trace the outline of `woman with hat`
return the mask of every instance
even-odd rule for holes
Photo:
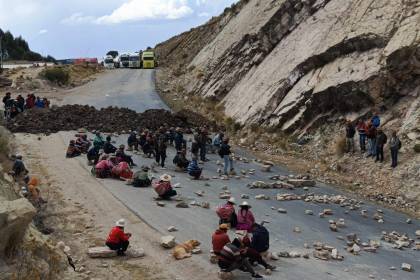
[[[119,256],[124,256],[127,249],[129,245],[129,238],[131,237],[131,233],[125,233],[124,230],[126,223],[124,219],[121,219],[116,222],[116,226],[112,228],[110,232],[106,241],[106,245],[112,250],[115,250]]]
[[[237,214],[237,224],[236,229],[239,230],[244,230],[249,231],[251,230],[254,223],[255,223],[255,219],[250,209],[251,207],[246,200],[239,206],[240,208]]]
[[[236,216],[234,205],[235,207],[235,199],[234,197],[230,197],[226,203],[218,208],[216,212],[220,219],[218,224],[230,224],[231,228],[236,228],[237,224],[237,214]]]
[[[158,182],[154,185],[154,189],[161,199],[168,200],[172,197],[177,195],[177,192],[174,190],[173,189],[171,185],[171,176],[167,174],[163,174],[160,178],[159,182]]]
[[[148,171],[151,169],[147,166],[142,166],[140,171],[135,172],[133,176],[133,187],[137,187],[135,188],[142,187],[149,187],[151,184],[151,180],[149,177]]]

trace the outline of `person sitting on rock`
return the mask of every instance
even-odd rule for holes
[[[103,149],[105,142],[102,137],[101,133],[100,132],[96,132],[95,134],[95,138],[94,138],[93,142],[94,148],[95,146],[98,150]]]
[[[133,175],[133,179],[132,186],[138,188],[147,187],[151,186],[152,181],[151,180],[149,177],[148,171],[151,169],[147,166],[142,166],[140,171],[138,171]]]
[[[264,226],[260,224],[254,223],[251,229],[252,237],[251,242],[247,236],[244,238],[243,242],[246,247],[248,247],[247,254],[249,258],[251,263],[256,262],[261,265],[266,269],[274,270],[275,266],[270,265],[263,260],[262,256],[266,256],[268,254],[269,246],[269,232]]]
[[[116,152],[117,150],[117,149],[111,142],[111,138],[112,137],[108,136],[106,137],[106,141],[103,146],[104,153],[108,154],[112,154]]]
[[[180,150],[179,150],[173,160],[173,162],[176,166],[178,170],[183,171],[181,172],[187,171],[187,169],[190,163],[186,157],[186,149],[182,149]]]
[[[226,203],[218,208],[216,212],[219,217],[219,224],[226,224],[230,225],[231,228],[236,228],[237,224],[237,217],[236,215],[234,205],[235,207],[235,199],[234,197],[230,197]]]
[[[248,260],[246,253],[247,249],[241,249],[241,243],[239,239],[235,238],[231,243],[228,243],[223,247],[218,256],[218,264],[220,268],[222,273],[231,272],[237,269],[247,272],[251,273],[252,277],[259,279],[264,278],[254,271]]]
[[[116,222],[115,228],[114,226],[109,233],[105,244],[112,250],[117,251],[117,255],[120,256],[124,256],[127,249],[129,245],[129,240],[132,235],[130,234],[132,233],[125,233],[124,230],[126,223],[124,219],[121,219]]]
[[[240,208],[237,214],[237,224],[236,229],[239,230],[245,230],[249,232],[254,224],[255,223],[255,219],[250,209],[251,207],[246,200],[239,206]]]
[[[119,161],[123,161],[127,162],[130,166],[137,166],[133,161],[132,157],[131,156],[126,154],[125,151],[125,145],[120,145],[119,148],[116,153],[116,157],[117,157]]]
[[[193,179],[197,180],[200,179],[202,172],[202,167],[201,169],[198,165],[197,159],[195,158],[193,158],[189,164],[187,170],[189,175],[193,177]]]
[[[107,156],[103,156],[101,160],[96,164],[95,169],[95,173],[97,178],[107,178],[111,177],[111,172],[114,165],[111,161]]]
[[[127,141],[128,147],[127,151],[132,151],[134,149],[136,151],[138,151],[138,147],[139,143],[137,137],[136,132],[131,132],[129,136]]]
[[[22,175],[26,175],[28,172],[24,164],[22,156],[19,154],[18,153],[15,157],[14,163],[12,169],[12,174],[15,179],[15,180]]]
[[[132,178],[133,174],[127,162],[122,161],[112,168],[111,173],[112,177],[122,180],[128,180]]]
[[[173,189],[171,185],[171,176],[167,174],[163,174],[160,178],[160,179],[154,186],[154,188],[160,199],[168,200],[172,199],[170,198],[177,195],[177,192],[174,190]]]
[[[229,225],[227,224],[220,224],[218,229],[216,230],[212,236],[212,241],[213,253],[217,256],[219,256],[221,251],[225,245],[231,242],[228,234],[227,233],[229,229]]]
[[[71,140],[68,147],[66,154],[66,157],[69,158],[73,158],[81,155],[81,151],[76,145],[75,140]]]
[[[98,163],[99,159],[99,149],[98,151],[97,147],[92,147],[88,150],[87,155],[88,165],[96,165]]]

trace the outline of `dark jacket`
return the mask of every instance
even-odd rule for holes
[[[175,147],[179,149],[181,148],[184,142],[183,134],[179,132],[176,132],[174,137]]]
[[[199,152],[199,146],[198,142],[194,142],[196,141],[192,142],[191,151],[194,155],[195,154]]]
[[[252,248],[261,253],[267,251],[269,248],[269,233],[267,229],[263,226],[256,223],[256,227],[252,235],[251,248]]]
[[[137,139],[136,134],[132,133],[128,138],[127,143],[129,145],[135,145],[137,143]]]
[[[107,143],[106,141],[103,148],[104,152],[104,153],[109,154],[115,153],[117,149],[113,144],[112,146],[112,143],[107,141]]]
[[[165,152],[167,148],[167,140],[168,142],[167,136],[163,133],[162,133],[157,136],[155,144],[155,150],[158,152]]]
[[[387,136],[382,132],[381,132],[377,134],[376,141],[376,145],[379,146],[384,146],[386,144],[387,140]]]
[[[230,155],[231,154],[230,145],[226,144],[227,143],[222,143],[221,147],[219,151],[219,155],[222,157],[226,155]]]
[[[348,124],[346,127],[346,138],[353,138],[355,134],[355,132],[356,132],[354,127],[353,124]]]
[[[371,139],[375,139],[377,134],[376,128],[372,125],[368,128],[367,133],[367,138]]]
[[[391,137],[390,141],[389,146],[391,150],[399,150],[401,147],[401,142],[398,137]]]

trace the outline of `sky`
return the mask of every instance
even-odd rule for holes
[[[9,30],[16,36],[21,35],[28,42],[31,49],[44,55],[51,55],[58,59],[82,57],[103,57],[108,50],[116,50],[120,52],[138,51],[166,40],[173,36],[206,22],[213,16],[219,15],[227,7],[238,0],[12,0],[0,0],[0,28],[5,31]]]

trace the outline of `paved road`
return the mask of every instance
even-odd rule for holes
[[[168,108],[164,102],[159,97],[156,93],[154,86],[154,70],[118,69],[114,70],[107,70],[104,74],[100,75],[97,79],[80,87],[70,90],[62,102],[64,104],[86,104],[100,108],[111,106],[124,107],[142,112],[148,109]]]
[[[294,259],[282,259],[275,264],[280,268],[267,279],[371,279],[420,279],[420,252],[409,249],[401,250],[394,249],[387,243],[383,242],[377,253],[362,252],[358,257],[345,252],[345,241],[339,240],[337,236],[345,236],[349,233],[356,233],[362,241],[379,240],[383,230],[388,231],[395,230],[408,233],[413,238],[415,230],[420,229],[420,223],[416,221],[409,225],[405,221],[407,216],[366,202],[362,208],[368,210],[370,217],[379,208],[383,208],[385,224],[379,224],[371,218],[362,218],[359,211],[352,211],[345,215],[345,209],[336,205],[329,205],[310,203],[299,201],[279,202],[274,199],[277,193],[291,192],[302,193],[301,189],[291,191],[279,190],[265,190],[249,189],[246,184],[258,180],[269,181],[268,177],[274,174],[289,174],[284,168],[277,167],[270,173],[260,172],[257,163],[237,163],[236,169],[254,169],[258,170],[251,178],[233,179],[228,180],[214,179],[207,181],[193,181],[183,174],[175,172],[172,162],[174,148],[168,150],[167,170],[157,170],[156,177],[166,172],[174,176],[173,183],[180,183],[181,188],[176,190],[188,201],[209,201],[212,209],[204,209],[197,207],[183,209],[175,208],[175,202],[169,202],[162,208],[157,206],[153,200],[155,194],[152,189],[135,189],[119,181],[109,179],[100,181],[119,200],[161,234],[168,234],[166,229],[173,224],[180,230],[174,233],[178,241],[197,239],[202,242],[203,254],[193,256],[201,265],[209,266],[208,255],[210,248],[210,235],[217,226],[218,220],[213,209],[223,202],[217,197],[223,186],[227,186],[235,198],[240,202],[240,194],[250,194],[249,202],[258,221],[267,220],[271,222],[267,226],[271,234],[271,251],[287,251],[312,252],[303,248],[305,243],[311,244],[319,241],[336,247],[345,258],[343,262],[317,260],[312,257],[308,260],[302,258]],[[204,175],[211,177],[216,175],[218,155],[209,155],[211,161],[204,164]],[[329,230],[328,220],[344,218],[347,226],[336,233]],[[321,184],[309,191],[321,194],[332,194],[341,193],[332,187]],[[133,75],[137,77],[147,77],[145,82],[152,81],[150,74],[141,73],[136,74],[123,70],[115,72],[115,77],[126,77],[123,75]],[[412,273],[401,271],[400,267],[403,262],[411,263],[417,271]],[[327,208],[332,208],[334,215],[321,219],[316,214]],[[134,93],[140,96],[151,95],[144,100],[157,100],[157,95],[152,91]],[[134,154],[136,164],[150,164],[154,161]],[[272,200],[265,201],[253,199],[256,194],[268,194]],[[108,91],[111,103],[121,90],[115,88]],[[270,209],[271,207],[287,209],[288,213],[284,215]],[[237,272],[237,279],[250,279],[249,275]],[[198,197],[193,192],[199,190],[205,191],[204,197]],[[106,106],[106,100],[99,96],[99,106]],[[118,143],[125,143],[126,135],[115,139]],[[297,234],[292,231],[295,226],[299,226],[303,231]],[[304,215],[306,209],[313,210],[314,216]],[[137,110],[142,111],[146,106],[141,102]],[[84,158],[79,158],[82,164],[86,164]],[[94,103],[94,96],[90,95],[90,101]],[[389,270],[391,266],[395,266],[398,270]]]

